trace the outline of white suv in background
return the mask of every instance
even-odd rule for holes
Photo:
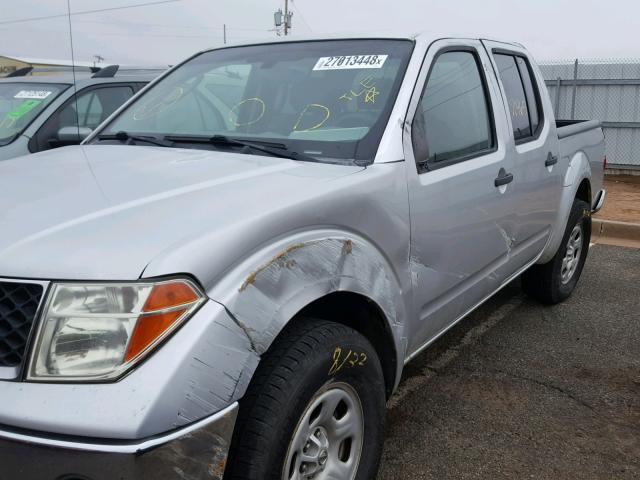
[[[42,76],[16,76],[0,79],[0,161],[27,154],[79,143],[110,115],[148,83],[162,72],[158,70],[124,70],[113,65],[101,69],[92,75],[77,72],[75,77],[70,73]]]

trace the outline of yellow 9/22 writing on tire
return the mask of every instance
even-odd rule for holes
[[[337,374],[345,368],[361,367],[365,365],[368,359],[367,355],[364,353],[351,350],[350,349],[346,355],[341,347],[336,347],[333,353],[332,359],[333,363],[327,375],[331,376]]]

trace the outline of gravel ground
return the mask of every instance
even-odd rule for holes
[[[523,297],[517,280],[460,323],[424,354],[407,366],[400,389],[389,403],[387,435],[379,480],[403,479],[608,479],[640,479],[640,250],[599,245],[592,247],[580,282],[572,297],[561,305],[545,307]]]

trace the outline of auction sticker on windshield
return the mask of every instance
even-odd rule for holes
[[[20,90],[13,98],[20,99],[32,99],[41,100],[45,99],[54,92],[47,90]]]
[[[346,56],[342,56],[320,57],[312,70],[330,70],[353,69],[377,69],[382,68],[388,57],[388,55],[350,55]]]

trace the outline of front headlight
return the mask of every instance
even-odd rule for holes
[[[191,281],[179,279],[152,283],[58,283],[53,285],[38,330],[30,364],[28,379],[44,381],[99,381],[118,377],[140,360],[188,318],[204,302],[205,297]]]

